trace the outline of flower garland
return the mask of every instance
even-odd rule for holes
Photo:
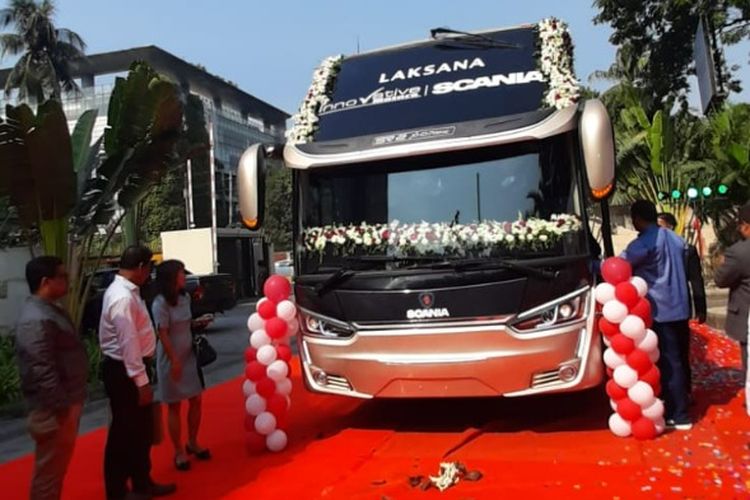
[[[549,89],[544,99],[546,105],[560,109],[567,107],[576,103],[580,97],[580,91],[579,84],[574,74],[573,67],[573,44],[566,23],[552,17],[542,20],[538,25],[538,31],[541,48],[540,59],[540,67],[541,71],[549,83]]]
[[[387,224],[333,225],[307,228],[302,234],[304,251],[323,255],[328,248],[336,255],[371,254],[384,254],[390,249],[395,249],[396,256],[419,255],[461,255],[472,254],[490,256],[495,250],[544,250],[552,247],[567,234],[581,229],[582,223],[577,216],[569,214],[553,214],[549,220],[534,218],[510,222],[486,221],[476,224],[423,223],[415,224],[402,224],[397,220]]]
[[[289,142],[296,144],[309,142],[318,128],[319,117],[318,112],[321,107],[330,101],[336,77],[340,70],[343,55],[339,55],[325,58],[313,74],[313,81],[297,113],[291,117],[294,123],[286,135]]]

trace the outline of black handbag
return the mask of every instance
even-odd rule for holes
[[[197,361],[199,367],[203,367],[212,363],[216,360],[217,354],[214,348],[210,344],[204,335],[194,335],[193,344]]]

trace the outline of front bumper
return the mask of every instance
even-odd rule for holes
[[[300,338],[300,354],[305,382],[311,391],[365,398],[471,397],[476,396],[513,396],[582,390],[600,384],[603,374],[600,337],[595,329],[593,307],[588,307],[589,313],[584,319],[555,328],[529,334],[519,334],[502,321],[460,323],[367,329],[361,329],[348,339],[327,339],[306,335]]]

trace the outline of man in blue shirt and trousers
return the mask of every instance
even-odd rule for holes
[[[688,388],[681,345],[690,334],[688,322],[690,314],[684,255],[685,241],[673,232],[658,226],[656,206],[649,201],[639,199],[631,207],[631,216],[633,224],[639,235],[621,255],[633,267],[633,274],[644,279],[649,286],[648,297],[652,307],[653,329],[658,336],[660,355],[658,364],[665,403],[665,418],[668,427],[684,430],[692,429],[692,425],[688,411]]]

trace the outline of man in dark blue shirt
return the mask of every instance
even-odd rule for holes
[[[688,389],[681,347],[689,334],[688,320],[690,313],[684,255],[685,241],[673,232],[657,226],[657,212],[653,203],[640,199],[631,206],[631,219],[639,235],[620,256],[629,261],[633,268],[633,274],[644,279],[649,286],[648,297],[652,307],[653,328],[659,339],[660,358],[658,362],[666,408],[665,417],[668,426],[688,431],[692,426],[688,412]]]

